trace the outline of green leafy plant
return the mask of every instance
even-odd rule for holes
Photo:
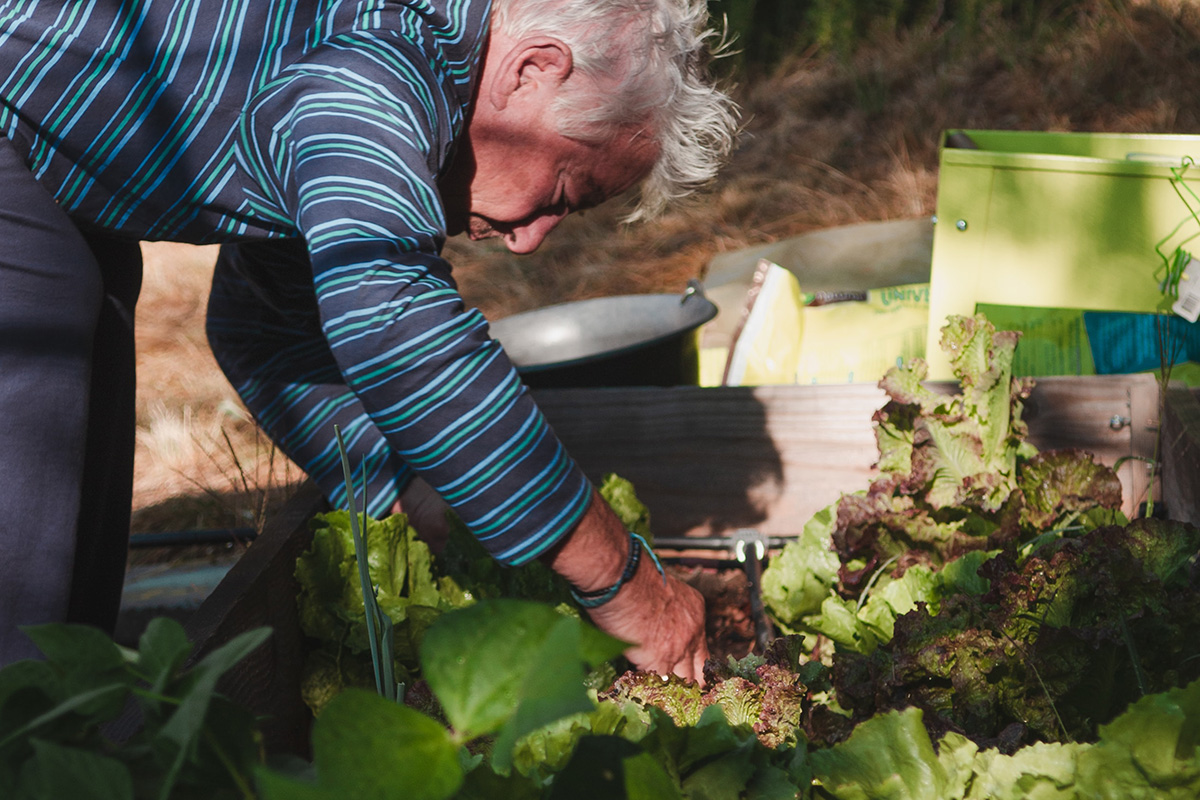
[[[297,561],[295,573],[299,589],[297,597],[301,629],[314,642],[308,653],[302,690],[306,701],[317,713],[342,687],[376,687],[358,562],[348,511],[324,513],[313,520],[313,544]],[[410,684],[418,669],[417,649],[431,622],[445,611],[472,602],[452,581],[435,579],[431,572],[432,556],[402,515],[380,521],[365,519],[365,558],[373,603],[389,620],[393,679]]]
[[[502,778],[511,770],[514,747],[522,737],[565,716],[594,709],[584,684],[585,669],[615,657],[627,646],[571,616],[562,615],[548,605],[512,600],[491,600],[441,616],[427,631],[419,661],[450,728],[408,707],[391,707],[383,711],[370,695],[350,688],[331,700],[314,727],[315,782],[265,771],[260,778],[264,797],[393,797],[399,785],[410,798],[449,798],[464,782],[464,766],[479,766],[469,747],[490,754],[488,769]]]
[[[1099,731],[1093,744],[1037,744],[1006,754],[950,732],[935,747],[919,708],[879,714],[859,725],[847,740],[826,749],[782,742],[767,747],[749,722],[732,722],[720,698],[685,722],[633,699],[596,701],[582,681],[587,669],[619,652],[625,645],[542,603],[488,601],[443,615],[431,627],[422,647],[421,663],[450,724],[367,691],[348,689],[331,701],[313,728],[314,763],[265,766],[258,748],[253,717],[213,691],[218,677],[266,638],[265,630],[244,634],[189,669],[182,668],[190,648],[178,623],[165,619],[152,621],[136,652],[122,649],[96,629],[49,625],[29,631],[47,654],[46,662],[21,662],[0,670],[0,785],[6,798],[244,798],[315,800],[346,797],[432,800],[602,798],[887,798],[935,800],[1052,796],[1058,798],[1130,797],[1191,798],[1200,790],[1200,682],[1144,697]],[[145,728],[124,742],[104,738],[102,724],[115,718],[131,697],[146,712]],[[712,677],[730,686],[761,672],[766,659],[729,663]],[[1179,549],[1145,559],[1174,576],[1185,562]],[[773,657],[789,665],[800,650],[782,638]],[[799,666],[813,687],[820,686],[816,670]]]
[[[245,632],[186,669],[184,665],[192,649],[180,624],[168,618],[158,618],[149,623],[135,651],[117,646],[105,633],[87,626],[55,624],[24,629],[45,655],[45,661],[20,661],[0,671],[0,794],[11,800],[43,800],[47,798],[92,798],[112,800],[179,797],[252,798],[253,770],[261,760],[255,718],[216,692],[219,677],[268,639],[269,629]],[[131,703],[141,714],[141,728],[125,740],[110,739],[104,725],[118,719]]]
[[[880,713],[861,723],[844,741],[824,748],[806,744],[803,736],[766,745],[750,720],[733,721],[719,690],[764,673],[765,658],[732,662],[712,674],[712,703],[686,701],[669,714],[653,702],[688,687],[641,672],[600,702],[585,690],[582,676],[589,666],[618,652],[624,645],[545,605],[514,601],[486,601],[470,608],[449,612],[433,624],[422,648],[422,668],[449,720],[448,725],[370,693],[349,689],[331,702],[314,727],[315,768],[307,776],[260,768],[257,786],[264,800],[348,797],[440,799],[700,798],[885,798],[935,800],[998,798],[1193,797],[1200,786],[1200,751],[1195,733],[1200,721],[1200,682],[1142,698],[1098,731],[1095,743],[1035,744],[1007,753],[950,731],[934,741],[919,707]],[[799,650],[794,639],[778,639],[770,658],[820,689],[820,666],[795,663]]]
[[[839,652],[832,676],[839,702],[861,721],[890,708],[919,707],[932,732],[956,731],[983,743],[1011,748],[1023,740],[1084,741],[1094,738],[1097,725],[1108,721],[1146,691],[1161,691],[1200,677],[1200,588],[1192,571],[1200,545],[1200,529],[1162,520],[1138,520],[1126,527],[1104,527],[1082,537],[1050,541],[1023,559],[1008,553],[988,561],[980,570],[992,585],[982,596],[959,594],[946,597],[935,615],[917,609],[896,619],[894,638],[869,656]]]
[[[813,751],[809,759],[824,796],[849,799],[869,797],[917,800],[960,798],[967,800],[1023,800],[1034,796],[1067,800],[1090,798],[1154,798],[1158,800],[1183,800],[1200,794],[1200,749],[1194,732],[1200,722],[1200,682],[1140,699],[1100,731],[1094,744],[1036,744],[1007,755],[994,748],[984,749],[957,733],[946,734],[935,749],[917,708],[880,714],[859,726],[847,741],[831,749]]]
[[[560,612],[578,615],[566,581],[538,560],[518,567],[503,567],[492,557],[454,514],[448,514],[449,535],[445,548],[436,560],[402,513],[378,521],[346,510],[319,515],[312,521],[313,539],[309,548],[297,559],[296,572],[301,628],[314,644],[307,656],[301,694],[316,714],[343,688],[378,686],[383,665],[391,664],[392,680],[412,687],[420,674],[418,650],[427,630],[442,613],[486,599],[513,598],[538,601],[558,607]],[[649,512],[637,499],[630,482],[610,474],[603,479],[599,492],[633,531],[649,535]],[[387,619],[370,625],[375,613]],[[391,647],[390,658],[382,653],[384,643]]]
[[[941,338],[962,389],[950,395],[925,386],[926,364],[919,359],[888,371],[880,384],[891,399],[874,415],[880,474],[868,489],[847,495],[814,517],[763,573],[764,603],[784,629],[826,635],[840,648],[866,653],[890,639],[894,619],[922,602],[932,611],[945,590],[983,591],[974,570],[990,553],[1023,545],[1051,531],[1054,536],[1126,521],[1119,510],[1122,489],[1114,472],[1080,450],[1040,453],[1026,441],[1027,429],[1020,416],[1032,383],[1011,378],[1011,366],[1018,335],[997,330],[982,315],[950,318]],[[954,576],[934,577],[946,564],[974,551],[980,554],[956,567]]]

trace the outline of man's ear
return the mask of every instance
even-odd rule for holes
[[[497,109],[504,109],[511,99],[520,92],[557,87],[567,80],[573,70],[573,58],[570,48],[558,38],[543,36],[534,36],[521,39],[515,43],[502,58],[497,80],[493,82],[489,99]]]

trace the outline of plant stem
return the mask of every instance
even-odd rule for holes
[[[213,750],[218,759],[225,768],[245,800],[255,800],[256,796],[249,784],[234,764],[211,731],[206,727],[204,731],[205,740]]]

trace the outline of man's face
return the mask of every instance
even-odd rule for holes
[[[556,128],[553,107],[561,92],[578,90],[570,49],[556,38],[536,36],[515,40],[493,29],[483,58],[476,102],[451,167],[438,183],[445,209],[448,235],[466,232],[472,239],[500,237],[513,253],[531,253],[567,214],[595,206],[631,187],[647,175],[658,157],[658,147],[646,133],[636,128],[624,130],[599,146],[564,137]]]
[[[473,240],[501,237],[510,251],[521,254],[533,252],[567,214],[593,207],[631,188],[648,174],[658,155],[657,147],[645,137],[624,134],[599,146],[567,138],[551,128],[546,114],[534,125],[507,141],[475,143],[468,135],[445,179],[439,184],[446,207],[448,234],[466,233]]]

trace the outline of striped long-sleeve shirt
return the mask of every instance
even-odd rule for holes
[[[307,242],[320,327],[342,377],[395,451],[442,493],[496,558],[519,564],[546,550],[578,521],[590,500],[590,486],[549,429],[478,313],[466,310],[440,253],[446,224],[435,182],[461,132],[487,27],[487,0],[0,0],[0,134],[12,142],[39,181],[76,222],[143,239],[212,243],[264,237],[302,237]]]

